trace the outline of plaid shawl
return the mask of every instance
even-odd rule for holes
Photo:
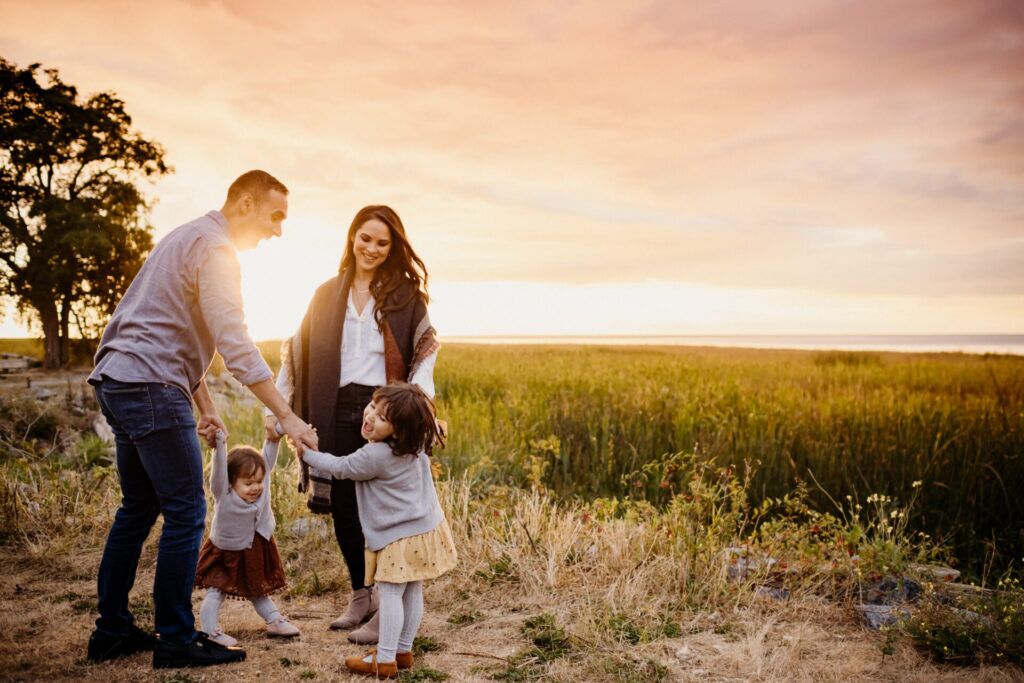
[[[320,452],[334,453],[334,416],[341,369],[340,365],[342,334],[352,276],[350,272],[343,272],[320,286],[311,301],[298,332],[283,344],[282,359],[289,359],[293,378],[292,409],[304,420],[312,424],[318,431]],[[440,348],[423,299],[411,291],[411,286],[395,292],[399,301],[408,300],[407,306],[386,314],[382,321],[386,375],[386,381],[408,381],[423,360]],[[308,494],[307,506],[314,512],[327,514],[331,512],[330,500],[331,476],[312,469],[300,461],[299,490]]]

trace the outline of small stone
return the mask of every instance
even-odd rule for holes
[[[899,605],[916,602],[921,596],[923,591],[921,585],[914,580],[904,577],[893,577],[889,576],[876,583],[867,585],[863,593],[863,602],[878,605]]]
[[[93,423],[93,428],[98,437],[107,443],[112,443],[115,441],[115,437],[111,427],[102,413],[99,413]]]
[[[289,531],[293,536],[301,538],[311,533],[317,532],[322,535],[326,530],[326,525],[321,519],[310,517],[303,517],[293,521],[289,527]]]
[[[972,610],[965,609],[961,608],[953,607],[952,611],[962,618],[965,621],[974,623],[975,622],[979,622],[984,625],[989,627],[993,625],[993,618],[987,615],[982,615]]]
[[[790,595],[789,591],[785,589],[759,585],[754,588],[755,595],[758,597],[783,601],[788,599]]]
[[[927,578],[942,582],[950,582],[957,581],[961,575],[960,571],[952,568],[936,565],[910,564],[907,568]]]
[[[721,553],[726,564],[726,571],[727,577],[733,580],[743,580],[751,573],[759,571],[764,567],[770,568],[777,563],[776,559],[766,556],[756,557],[749,548],[741,547],[727,547]]]
[[[896,624],[901,618],[910,617],[909,611],[904,608],[895,607],[887,605],[867,604],[861,604],[854,607],[860,614],[865,625],[873,630],[879,630],[884,626],[888,626]]]

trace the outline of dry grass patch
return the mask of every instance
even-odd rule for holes
[[[1013,680],[1022,674],[1010,666],[958,668],[934,663],[902,641],[884,657],[885,636],[863,630],[845,599],[858,577],[855,570],[873,571],[872,562],[906,563],[920,549],[899,532],[878,536],[871,525],[853,531],[852,518],[814,516],[794,498],[775,524],[758,524],[761,507],[750,507],[747,476],[677,455],[641,469],[637,481],[667,481],[666,499],[657,506],[641,500],[601,499],[586,503],[560,500],[535,480],[530,490],[485,483],[469,477],[441,479],[438,492],[456,539],[461,564],[452,572],[426,585],[426,609],[413,680],[487,681],[492,680],[596,681]],[[115,472],[100,462],[85,464],[66,457],[80,442],[70,433],[60,447],[28,441],[0,457],[0,584],[6,607],[0,614],[0,678],[11,680],[305,681],[358,680],[343,671],[342,658],[363,651],[326,626],[345,606],[347,578],[329,524],[310,516],[294,486],[296,461],[286,452],[273,475],[276,535],[290,586],[276,600],[304,633],[296,642],[268,641],[259,618],[247,603],[228,602],[220,622],[249,652],[246,662],[221,669],[154,673],[145,654],[96,666],[84,662],[85,646],[94,621],[95,576],[103,543],[119,498]],[[151,587],[159,523],[144,549],[132,605],[142,625],[152,625]],[[224,405],[234,440],[258,442],[260,427],[253,408]],[[758,597],[752,588],[768,580],[789,590],[787,601]],[[786,571],[762,561],[768,552],[789,564]],[[743,571],[737,573],[736,554],[730,548],[741,548]],[[865,567],[849,560],[860,550]]]

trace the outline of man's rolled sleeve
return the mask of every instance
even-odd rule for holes
[[[232,247],[228,244],[212,246],[204,263],[200,265],[198,275],[198,298],[203,317],[227,368],[238,381],[247,386],[273,378],[273,374],[249,335],[245,321],[241,289],[241,275],[239,263]]]

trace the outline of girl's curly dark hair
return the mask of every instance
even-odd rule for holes
[[[417,454],[422,451],[429,453],[435,442],[440,443],[441,437],[435,417],[435,405],[420,387],[414,384],[402,382],[396,382],[377,389],[371,397],[381,415],[393,425],[394,433],[388,441],[395,455]]]

